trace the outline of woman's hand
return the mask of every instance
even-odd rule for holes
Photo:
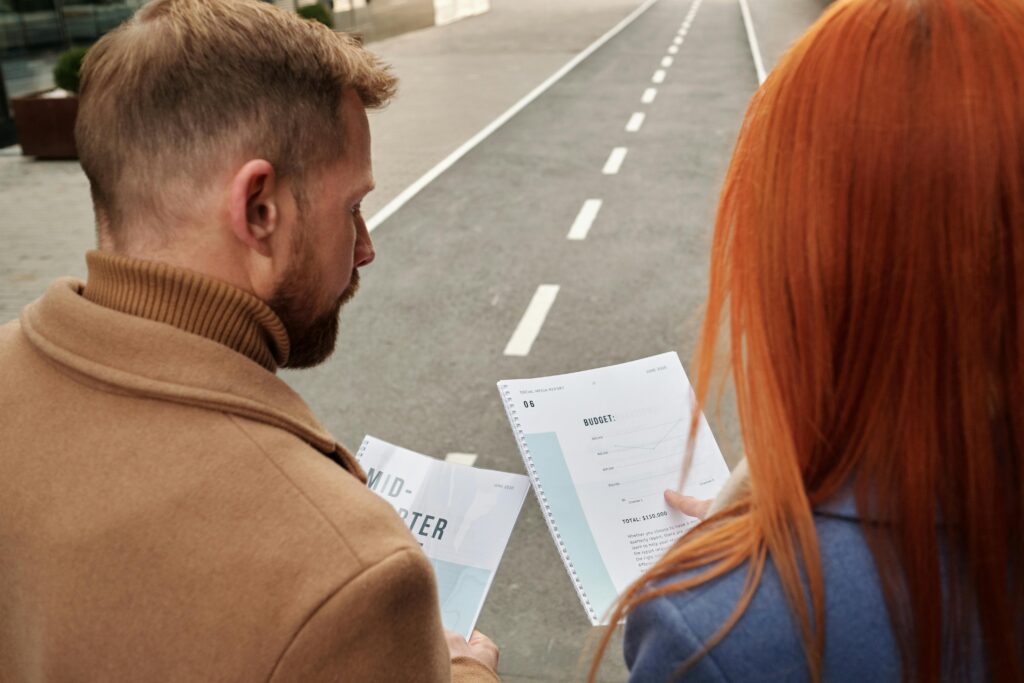
[[[712,503],[712,499],[700,499],[693,497],[683,495],[673,490],[665,490],[664,497],[667,504],[672,508],[688,516],[703,520],[706,516]]]

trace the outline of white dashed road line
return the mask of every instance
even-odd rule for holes
[[[504,350],[506,356],[527,356],[540,332],[559,291],[559,285],[543,284],[538,287]],[[650,81],[655,84],[663,84],[667,75],[665,70],[674,64],[673,55],[677,55],[702,0],[694,0],[686,17],[668,49],[668,55],[661,59],[660,68],[653,73]],[[585,200],[572,225],[567,236],[568,240],[585,240],[603,205],[602,199],[591,198]],[[627,147],[614,147],[602,169],[604,175],[618,175],[628,151]],[[759,79],[763,81],[763,70],[745,0],[739,0],[743,13]],[[640,130],[646,118],[645,112],[633,112],[625,127],[625,132],[634,133]],[[476,460],[476,454],[449,453],[445,460],[472,466]],[[657,96],[657,88],[647,87],[640,98],[643,104],[652,104]],[[657,0],[649,0],[643,5],[645,9]]]
[[[606,175],[614,175],[618,173],[625,158],[628,150],[624,147],[616,147],[611,152],[601,172]]]
[[[367,229],[372,232],[438,177],[527,106],[539,97],[592,54],[631,24],[659,0],[644,0],[644,2],[621,21],[575,56],[571,60],[468,140],[392,199],[373,215],[367,222]]]
[[[587,199],[582,206],[574,221],[568,234],[566,239],[573,240],[584,240],[589,232],[591,227],[599,212],[602,205],[602,199]]]
[[[504,356],[527,356],[542,327],[548,313],[554,302],[559,290],[559,285],[542,284],[538,287],[523,316],[504,350]]]
[[[470,453],[453,452],[445,455],[445,461],[451,463],[459,464],[469,466],[473,466],[477,459],[477,455]]]
[[[632,114],[625,127],[625,132],[638,132],[643,125],[646,115],[642,112],[636,112]]]

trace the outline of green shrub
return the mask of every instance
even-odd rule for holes
[[[334,23],[333,14],[323,5],[318,2],[314,4],[300,7],[297,10],[299,15],[307,19],[318,21],[333,29]]]
[[[57,87],[77,94],[80,84],[80,72],[83,59],[88,49],[84,47],[76,47],[68,50],[60,55],[53,71],[54,81]]]

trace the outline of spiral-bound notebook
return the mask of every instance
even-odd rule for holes
[[[434,567],[444,626],[468,638],[473,630],[516,521],[529,486],[526,478],[519,474],[506,473],[442,461],[366,436],[357,454],[357,459],[367,472],[369,488],[391,504],[419,543]]]
[[[670,509],[663,500],[664,489],[678,489],[693,411],[693,392],[676,352],[607,367],[551,377],[500,381],[498,386],[530,478],[551,533],[592,625],[605,624],[616,597],[658,559],[696,520]],[[692,464],[682,488],[684,494],[713,499],[730,474],[704,417],[700,417]]]

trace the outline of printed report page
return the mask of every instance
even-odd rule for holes
[[[498,384],[520,424],[521,439],[533,463],[534,474],[566,552],[590,604],[592,621],[602,618],[619,593],[642,574],[695,520],[670,509],[662,498],[665,488],[678,489],[689,435],[694,394],[676,353],[668,353],[615,366],[540,379],[504,381]],[[730,474],[704,418],[700,417],[693,461],[682,489],[686,495],[713,499]]]
[[[433,564],[438,584],[444,627],[470,637],[529,488],[528,477],[445,462],[367,436],[356,456],[368,476],[368,487],[393,506]]]

